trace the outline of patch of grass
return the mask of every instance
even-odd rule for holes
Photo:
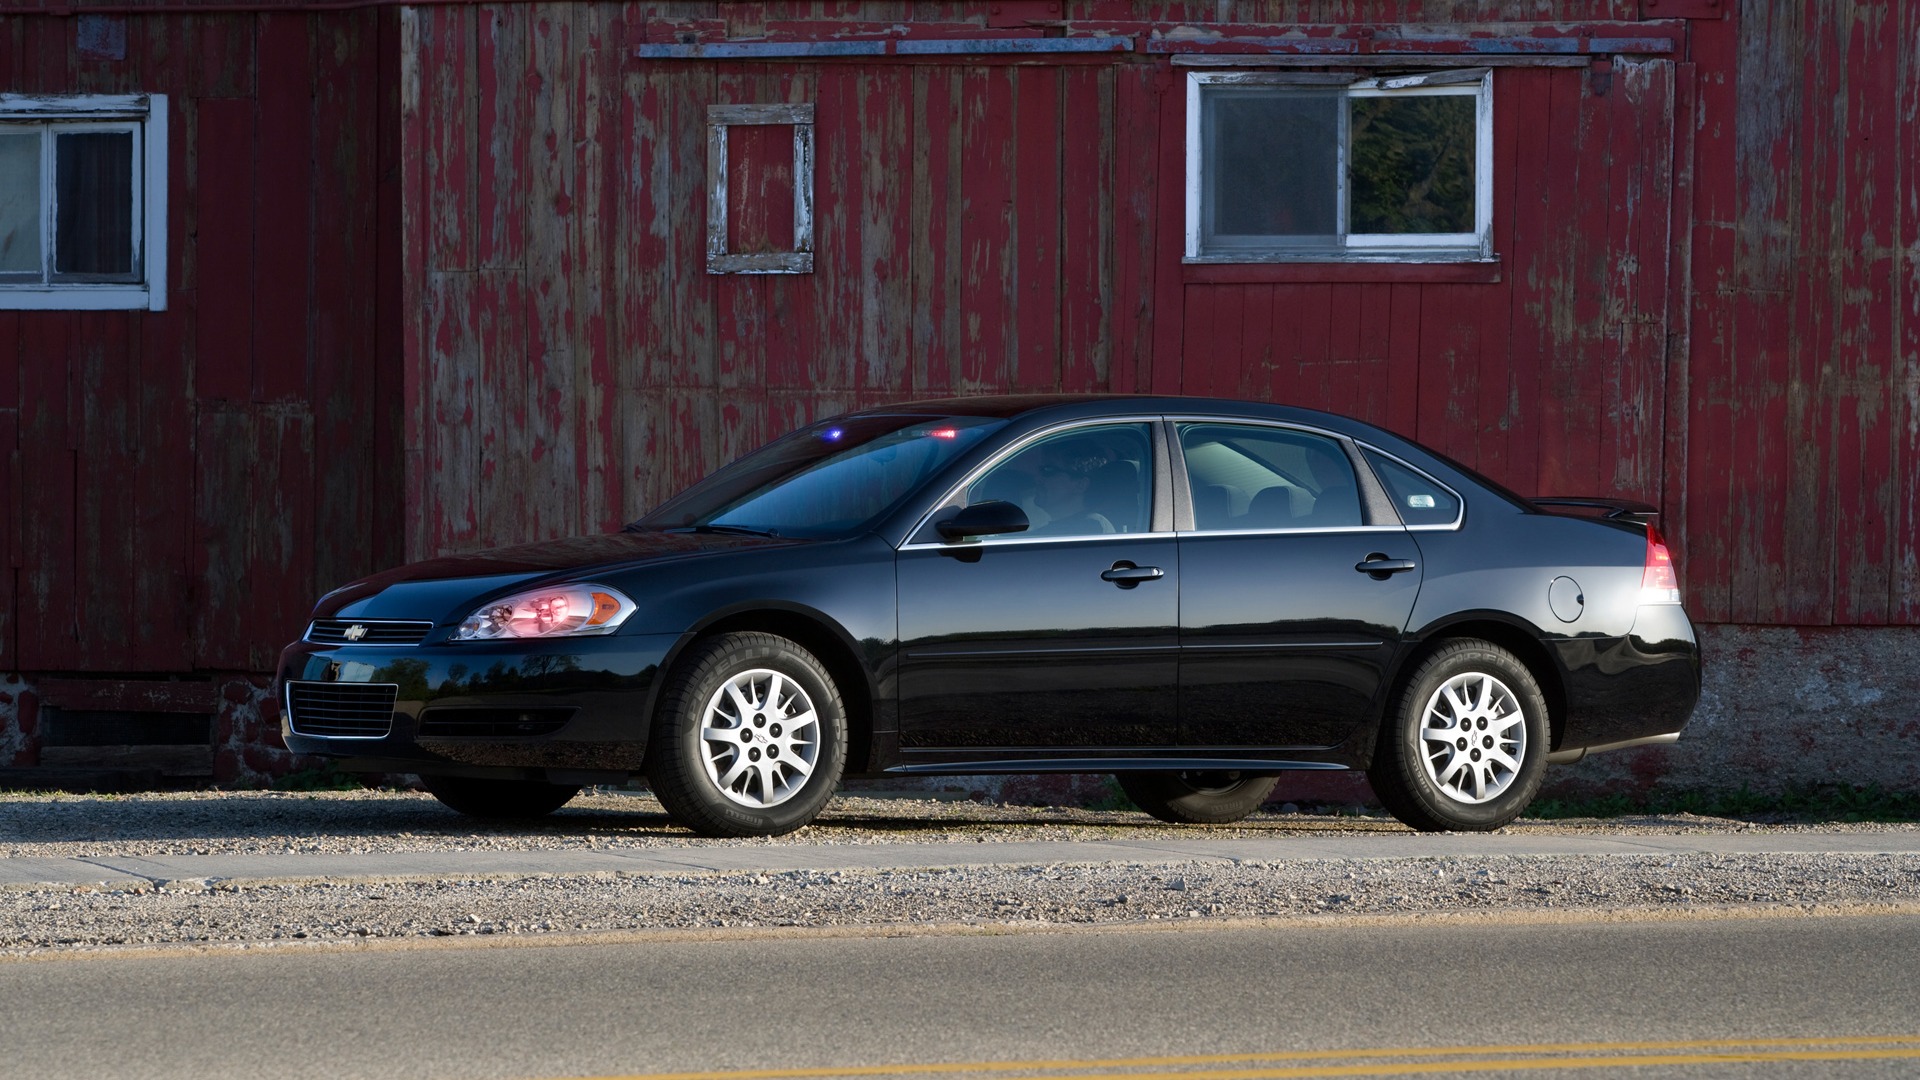
[[[1730,791],[1677,791],[1638,796],[1615,794],[1579,799],[1539,799],[1528,810],[1525,816],[1544,819],[1614,817],[1645,814],[1687,814],[1763,822],[1920,822],[1920,792],[1886,790],[1878,785],[1817,784],[1792,788],[1776,793],[1761,793],[1744,786]]]
[[[329,762],[320,766],[296,771],[283,776],[272,783],[271,790],[286,792],[354,791],[367,787],[360,774],[350,774],[339,771]]]
[[[1085,809],[1099,811],[1135,811],[1139,809],[1126,794],[1115,777],[1109,775],[1103,780],[1098,794],[1084,799],[1083,804]]]

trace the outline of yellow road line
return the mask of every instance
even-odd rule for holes
[[[1686,1054],[1615,1055],[1592,1057],[1549,1057],[1314,1066],[1273,1069],[1213,1070],[1194,1072],[1100,1073],[1049,1078],[1053,1080],[1290,1080],[1327,1077],[1391,1076],[1461,1072],[1501,1072],[1634,1066],[1823,1061],[1827,1062],[1894,1059],[1920,1059],[1920,1049],[1872,1050],[1713,1052]]]
[[[1078,1076],[1054,1076],[1048,1080],[1253,1080],[1265,1078],[1366,1075],[1397,1075],[1454,1070],[1509,1071],[1519,1068],[1585,1068],[1604,1064],[1633,1065],[1700,1063],[1743,1063],[1796,1060],[1863,1060],[1883,1058],[1920,1058],[1920,1035],[1873,1037],[1782,1038],[1385,1048],[1097,1059],[1023,1060],[631,1074],[599,1077],[593,1080],[803,1080],[816,1077],[903,1076],[972,1072],[993,1073],[1246,1064],[1279,1061],[1323,1061],[1392,1057],[1470,1057],[1476,1055],[1535,1055],[1530,1058],[1505,1057],[1476,1061],[1447,1061],[1126,1074],[1105,1072]],[[1899,1049],[1820,1050],[1795,1048],[1868,1046]],[[1607,1054],[1602,1057],[1540,1057],[1540,1055]],[[1647,1055],[1652,1051],[1696,1051],[1682,1054]]]

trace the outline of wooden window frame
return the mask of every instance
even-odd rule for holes
[[[1495,261],[1492,245],[1493,161],[1492,74],[1490,69],[1454,70],[1406,75],[1362,75],[1334,72],[1189,71],[1187,75],[1184,263],[1200,265],[1313,263],[1320,264],[1383,263],[1489,263]],[[1338,158],[1340,231],[1336,247],[1205,250],[1203,203],[1205,190],[1202,99],[1207,87],[1233,85],[1315,86],[1340,92],[1344,97],[1472,96],[1475,101],[1475,232],[1454,234],[1353,234],[1346,231],[1349,189],[1346,175],[1347,139],[1343,112]]]
[[[41,159],[41,191],[42,259],[49,262],[53,257],[53,227],[58,215],[51,137],[61,131],[124,130],[134,132],[136,175],[129,197],[133,204],[136,280],[120,282],[65,282],[52,280],[52,270],[44,268],[38,281],[0,281],[0,310],[166,310],[168,136],[166,95],[40,95],[0,94],[0,129],[39,131],[45,141]]]
[[[814,105],[714,105],[707,108],[709,193],[706,271],[710,274],[803,274],[813,272],[813,209]],[[793,129],[794,242],[792,251],[750,254],[729,252],[727,131],[730,127],[744,125],[791,125]]]

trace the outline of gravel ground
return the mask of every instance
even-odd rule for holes
[[[1101,864],[927,870],[578,876],[364,883],[216,885],[211,889],[0,888],[0,958],[102,947],[403,940],[487,936],[520,937],[619,931],[809,928],[1019,927],[1184,920],[1435,914],[1519,917],[1621,911],[1702,914],[1757,906],[1789,911],[1920,908],[1920,856],[1546,856],[1180,865]],[[841,798],[813,826],[789,837],[746,841],[705,841],[669,824],[652,798],[618,791],[585,794],[558,815],[533,825],[476,826],[421,795],[390,790],[335,793],[194,793],[127,796],[0,795],[0,857],[601,849],[787,844],[990,843],[999,841],[1167,839],[1188,831],[1132,812],[1002,806],[918,799]],[[1599,836],[1796,831],[1813,827],[1682,817],[1515,823],[1510,834]],[[1263,812],[1234,827],[1207,829],[1209,837],[1405,831],[1386,817]],[[1821,825],[1821,831],[1915,831],[1920,825]]]

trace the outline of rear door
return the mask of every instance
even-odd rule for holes
[[[1371,489],[1344,440],[1330,434],[1278,425],[1192,421],[1175,423],[1176,468],[1184,476],[1190,509],[1180,524],[1180,727],[1183,744],[1199,747],[1328,747],[1342,742],[1367,720],[1421,584],[1419,553],[1411,537]]]

